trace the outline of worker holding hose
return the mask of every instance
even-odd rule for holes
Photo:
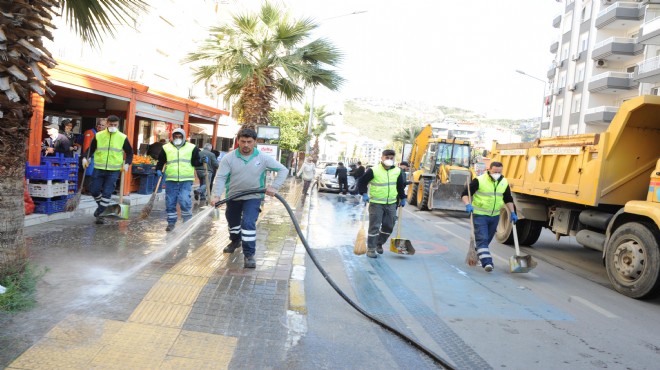
[[[257,133],[252,129],[244,128],[239,131],[237,135],[238,148],[224,156],[220,162],[215,181],[213,205],[223,198],[223,192],[227,198],[243,192],[264,189],[267,171],[276,171],[278,175],[270,186],[266,189],[265,194],[273,196],[283,184],[288,174],[287,168],[271,156],[260,152],[256,147]],[[254,257],[256,250],[256,223],[263,197],[261,193],[247,195],[228,201],[225,214],[229,229],[230,243],[223,249],[223,253],[232,253],[242,245],[244,258],[244,268],[256,268],[256,262]]]

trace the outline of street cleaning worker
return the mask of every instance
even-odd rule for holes
[[[472,202],[470,203],[468,195],[468,190],[466,187],[462,194],[462,200],[466,206],[467,213],[474,213],[474,228],[477,253],[482,266],[487,272],[491,272],[494,267],[492,257],[489,251],[489,244],[495,235],[499,219],[501,206],[505,204],[510,212],[510,218],[513,223],[517,222],[518,218],[514,209],[513,200],[508,182],[502,175],[503,165],[501,162],[492,162],[487,172],[475,178],[470,184],[470,193],[472,196]]]
[[[220,162],[213,190],[214,198],[211,203],[215,204],[223,198],[223,192],[227,198],[245,191],[263,189],[266,185],[266,171],[277,171],[277,176],[273,182],[266,190],[266,195],[273,196],[286,180],[288,173],[287,168],[271,156],[260,152],[256,147],[257,132],[252,129],[244,128],[239,131],[237,135],[238,148],[225,155]],[[264,195],[258,193],[244,196],[227,202],[225,214],[229,229],[229,237],[231,242],[223,249],[223,253],[232,253],[242,245],[244,258],[244,268],[256,268],[255,254],[256,250],[256,222]]]
[[[165,164],[167,164],[165,171],[166,179],[166,184],[165,188],[166,194],[166,202],[167,224],[166,231],[172,231],[175,227],[178,218],[177,211],[177,203],[179,204],[181,211],[183,222],[187,222],[192,216],[192,203],[191,196],[192,186],[195,176],[195,167],[202,165],[199,149],[193,144],[186,141],[186,135],[184,129],[178,128],[173,130],[172,135],[172,142],[164,145],[160,153],[156,167],[158,178],[163,175],[162,171]]]
[[[90,193],[94,198],[98,206],[94,213],[97,224],[104,224],[105,220],[101,216],[102,212],[106,209],[111,200],[111,196],[115,189],[115,186],[121,172],[127,172],[133,157],[133,150],[128,140],[126,135],[119,131],[119,117],[111,114],[106,120],[107,129],[97,132],[90,145],[89,151],[94,160],[93,178],[90,187]],[[90,163],[87,158],[83,158],[82,162],[83,166],[86,170]]]
[[[365,202],[369,202],[369,224],[367,242],[367,257],[376,258],[378,254],[383,254],[382,245],[387,241],[394,227],[397,206],[405,207],[406,201],[404,176],[400,168],[395,166],[394,162],[395,150],[387,149],[382,152],[381,162],[366,171],[358,180],[358,192]]]

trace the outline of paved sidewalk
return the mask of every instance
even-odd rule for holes
[[[279,368],[287,351],[305,331],[304,252],[285,209],[277,199],[267,197],[258,225],[257,244],[257,269],[243,269],[243,257],[240,249],[232,254],[223,254],[222,249],[229,241],[223,213],[214,222],[212,209],[197,208],[195,217],[186,224],[179,223],[173,233],[165,233],[166,222],[163,202],[157,203],[149,220],[139,221],[139,206],[131,206],[131,220],[118,220],[105,225],[93,225],[93,218],[84,211],[74,216],[26,228],[25,233],[33,263],[38,267],[48,269],[39,285],[37,307],[27,312],[12,314],[0,313],[0,366],[12,369],[91,369],[148,369]],[[304,199],[300,197],[302,183],[289,179],[280,192],[302,221]]]

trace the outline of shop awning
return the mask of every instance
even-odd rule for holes
[[[217,137],[228,138],[234,138],[236,134],[241,127],[240,125],[219,125],[218,128]],[[213,131],[213,124],[208,124],[190,123],[190,132],[194,134],[204,134],[212,137]]]

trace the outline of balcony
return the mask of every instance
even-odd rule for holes
[[[595,25],[597,29],[622,30],[626,30],[641,25],[644,17],[644,8],[640,3],[632,2],[617,2],[600,11],[597,15]]]
[[[568,13],[566,12],[572,11],[575,7],[575,0],[566,0],[565,12]]]
[[[552,25],[555,28],[559,28],[561,23],[562,17],[562,16],[560,13],[553,18]]]
[[[588,124],[601,124],[608,125],[611,123],[619,108],[615,106],[601,106],[599,107],[591,108],[586,111],[584,117],[584,122]]]
[[[639,81],[633,80],[634,73],[620,72],[615,72],[609,71],[591,77],[588,84],[588,90],[593,93],[606,93],[615,94],[633,89],[639,87]]]
[[[640,34],[637,41],[645,45],[660,45],[660,16],[646,21],[640,29]]]
[[[625,61],[633,58],[642,53],[645,45],[637,43],[636,38],[615,37],[611,37],[596,44],[592,52],[592,59],[599,60]]]
[[[655,83],[660,82],[660,55],[652,58],[645,60],[637,65],[637,73],[634,79],[639,82],[650,83]]]
[[[550,53],[554,54],[555,53],[556,53],[558,49],[559,43],[560,42],[556,41],[555,42],[551,44],[550,49]]]

